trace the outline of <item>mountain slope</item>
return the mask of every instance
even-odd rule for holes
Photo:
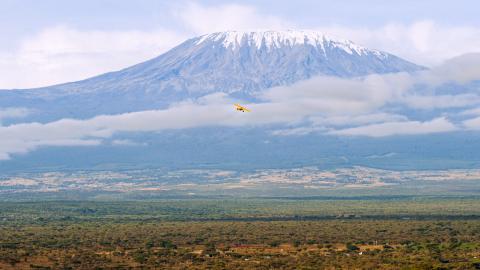
[[[101,75],[87,80],[31,90],[0,91],[0,106],[23,107],[34,108],[38,113],[33,120],[48,121],[65,117],[85,118],[100,114],[125,112],[166,107],[173,102],[177,102],[189,98],[196,98],[214,92],[225,92],[235,97],[247,99],[257,91],[275,86],[286,85],[318,75],[349,77],[361,76],[373,73],[412,72],[423,68],[414,64],[387,53],[365,48],[346,40],[336,40],[313,31],[281,31],[241,32],[234,31],[209,34],[188,40],[159,57],[122,70]]]

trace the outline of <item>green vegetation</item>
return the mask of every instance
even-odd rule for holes
[[[313,198],[295,199],[234,199],[174,200],[106,202],[90,201],[56,201],[34,202],[1,202],[0,207],[0,224],[24,223],[31,224],[56,221],[67,222],[94,221],[124,222],[137,221],[198,221],[221,220],[264,220],[319,220],[340,218],[387,219],[427,219],[448,218],[472,219],[480,218],[480,198],[459,198],[391,197],[382,197],[371,199],[317,199]]]
[[[320,200],[311,198],[298,200],[274,199],[202,200],[180,200],[113,202],[40,202],[0,203],[0,269],[252,269],[473,269],[480,267],[480,200],[473,198],[406,198],[355,200]]]

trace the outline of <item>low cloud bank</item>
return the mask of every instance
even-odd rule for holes
[[[340,135],[349,135],[377,137],[381,137],[395,135],[408,135],[423,134],[445,132],[457,130],[457,127],[445,118],[437,118],[430,121],[421,122],[419,121],[387,122],[343,129],[331,131],[329,134]]]
[[[445,84],[456,84],[463,87],[468,86],[470,82],[480,79],[480,74],[475,73],[476,66],[469,62],[473,59],[477,59],[480,65],[480,57],[475,56],[460,57],[431,70],[412,74],[403,73],[380,75],[373,75],[361,78],[347,79],[332,77],[317,77],[288,86],[273,88],[259,93],[257,97],[262,102],[245,105],[252,109],[252,113],[240,113],[234,110],[232,104],[236,102],[223,93],[217,93],[195,100],[175,104],[164,110],[153,110],[111,115],[101,115],[87,120],[65,119],[43,124],[39,123],[25,123],[6,126],[0,126],[0,159],[10,159],[12,154],[26,153],[39,147],[52,146],[95,146],[110,140],[115,134],[125,132],[155,132],[170,129],[180,129],[215,126],[250,127],[278,124],[285,128],[272,131],[272,135],[299,135],[311,133],[327,134],[334,136],[360,136],[379,137],[397,135],[427,134],[460,130],[480,130],[480,90],[469,86],[468,93],[462,92],[450,94],[438,93]],[[28,116],[28,109],[20,108],[0,109],[0,118]],[[405,112],[427,111],[431,119],[418,119]],[[139,145],[134,141],[112,140],[111,145],[128,146]],[[438,70],[451,70],[448,76]]]

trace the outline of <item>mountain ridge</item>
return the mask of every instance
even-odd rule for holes
[[[361,47],[348,40],[337,40],[317,32],[287,30],[289,31],[259,31],[255,32],[235,31],[213,33],[189,39],[155,58],[121,70],[103,74],[80,81],[33,89],[0,91],[0,106],[8,106],[32,108],[39,113],[33,120],[45,122],[65,117],[86,118],[101,114],[113,114],[133,111],[165,108],[173,103],[188,99],[194,99],[216,92],[224,92],[238,99],[251,99],[256,92],[273,87],[287,85],[319,75],[346,77],[364,76],[372,73],[413,72],[424,68],[387,53]]]
[[[248,99],[252,93],[277,85],[289,85],[319,75],[347,78],[392,72],[413,72],[423,68],[392,55],[356,46],[346,42],[328,46],[333,41],[320,35],[298,39],[298,32],[279,38],[274,34],[268,36],[273,38],[245,37],[243,32],[233,34],[223,32],[189,39],[166,53],[150,60],[122,70],[101,75],[81,81],[31,90],[0,91],[0,107],[22,107],[31,110],[31,114],[22,119],[1,119],[3,127],[22,122],[29,126],[41,126],[41,135],[56,132],[49,129],[51,122],[58,124],[82,123],[81,127],[90,128],[91,122],[77,119],[106,118],[130,112],[151,110],[163,114],[163,110],[177,101],[197,98],[216,92],[225,92],[229,99]],[[337,136],[327,132],[288,136],[275,135],[273,131],[285,128],[284,124],[232,126],[201,126],[189,128],[143,129],[126,130],[117,126],[133,124],[118,120],[115,128],[102,127],[99,133],[88,133],[79,137],[80,141],[87,140],[90,145],[62,141],[57,145],[36,136],[27,136],[18,149],[13,150],[8,141],[2,145],[11,160],[1,160],[0,167],[1,171],[50,170],[54,168],[61,170],[79,169],[156,167],[169,168],[230,168],[234,169],[315,166],[335,167],[358,165],[380,168],[399,169],[476,168],[480,163],[480,134],[468,130],[445,133],[444,132],[380,137],[356,136]],[[391,116],[382,118],[385,123],[406,123],[405,129],[431,123],[439,111],[413,109],[402,104],[384,111]],[[323,128],[322,116],[291,126],[287,123],[287,128]],[[179,116],[174,112],[168,117],[141,119],[148,125],[177,120]],[[355,94],[348,99],[357,100],[368,94],[355,84],[346,88]],[[448,99],[448,94],[458,93],[459,87],[447,87],[440,92]],[[258,117],[257,110],[250,114],[237,114],[233,109],[227,113],[241,117]],[[185,110],[184,119],[195,121],[195,111]],[[380,122],[352,122],[348,127],[381,123]],[[288,106],[286,102],[270,113],[274,116]],[[422,95],[431,90],[420,87],[414,91]],[[81,129],[77,124],[68,129],[74,134]],[[326,126],[333,130],[345,128],[347,124],[340,126]],[[325,99],[325,104],[330,102],[326,96],[317,96],[317,101]],[[339,103],[338,108],[342,110],[351,103]],[[213,116],[222,113],[207,107]],[[98,144],[92,141],[89,134],[93,134]],[[39,132],[32,128],[28,135]],[[464,92],[475,88],[466,86]],[[294,98],[298,91],[286,98]],[[23,126],[12,125],[12,130]],[[288,111],[279,118],[288,116]],[[251,104],[253,109],[259,104]],[[294,84],[290,89],[297,89]],[[293,109],[304,109],[299,106]]]

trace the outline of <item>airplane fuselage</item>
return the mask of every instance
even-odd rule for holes
[[[235,107],[237,111],[246,112],[250,112],[250,110],[238,104],[234,104]]]

